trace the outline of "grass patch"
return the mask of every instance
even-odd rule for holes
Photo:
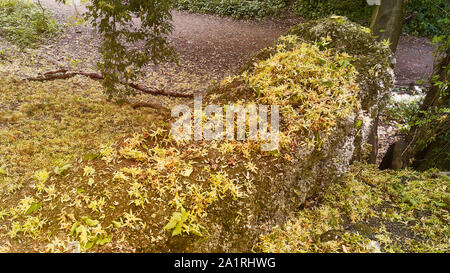
[[[53,233],[63,231],[71,238],[76,238],[84,248],[107,244],[111,239],[105,228],[98,225],[92,214],[104,209],[105,196],[104,191],[113,188],[99,182],[110,182],[100,178],[105,172],[106,165],[99,168],[93,160],[100,156],[100,152],[107,156],[109,144],[142,129],[143,127],[162,126],[158,115],[151,109],[134,110],[129,104],[121,106],[107,101],[100,83],[83,78],[74,78],[68,81],[38,82],[23,82],[14,77],[4,75],[0,80],[0,196],[0,220],[7,225],[0,228],[0,251],[8,251],[10,245],[16,252],[51,251],[60,251],[62,246],[67,251],[69,239],[54,237]],[[70,204],[73,200],[82,209],[76,219]],[[127,217],[134,217],[126,207]],[[91,190],[95,193],[90,198],[87,192]],[[79,167],[82,161],[84,166]]]
[[[39,42],[44,38],[53,35],[58,32],[59,27],[55,20],[49,11],[46,10],[39,5],[26,0],[0,0],[0,35],[9,41],[18,45],[22,48],[32,46]]]

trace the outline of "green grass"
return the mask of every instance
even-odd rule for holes
[[[0,35],[9,41],[18,45],[23,48],[33,46],[46,37],[48,37],[58,32],[59,27],[55,20],[50,13],[50,12],[42,8],[37,4],[24,0],[0,0]]]

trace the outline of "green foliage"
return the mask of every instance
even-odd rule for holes
[[[176,6],[180,9],[187,10],[191,12],[210,13],[218,14],[222,16],[231,16],[235,18],[260,18],[275,14],[286,7],[286,0],[269,0],[265,1],[259,0],[254,1],[238,0],[177,0]]]
[[[85,15],[86,20],[90,21],[102,36],[103,42],[99,50],[102,55],[102,59],[98,64],[99,69],[104,77],[103,85],[105,86],[107,94],[111,96],[123,97],[132,93],[131,88],[121,88],[121,84],[126,84],[136,80],[141,73],[141,69],[149,63],[157,64],[163,61],[173,60],[174,52],[173,48],[168,44],[167,37],[172,30],[170,9],[174,6],[172,0],[145,1],[135,0],[125,2],[118,0],[93,0],[87,6],[87,11]],[[139,28],[136,25],[136,18],[140,20]]]
[[[405,20],[403,28],[405,32],[417,35],[429,36],[445,34],[448,35],[450,21],[449,17],[450,5],[450,1],[446,0],[412,0],[407,3],[405,15]]]
[[[173,229],[172,234],[172,236],[175,236],[181,234],[183,226],[188,218],[188,214],[185,209],[181,207],[179,212],[174,212],[169,222],[164,228],[164,229],[169,230]]]
[[[62,166],[56,166],[54,169],[54,173],[57,175],[61,175],[63,174],[73,166],[70,164],[66,164]]]
[[[450,108],[443,106],[434,106],[425,111],[419,111],[416,115],[411,117],[410,122],[410,127],[415,127],[414,132],[419,132],[415,140],[415,145],[417,145],[419,151],[423,151],[431,143],[438,141],[441,143],[450,143],[449,119],[450,113]],[[439,156],[439,161],[446,162],[450,162],[450,154],[445,152],[445,145],[444,148],[438,147],[433,153]],[[434,167],[441,162],[428,162],[432,165],[429,167]]]
[[[352,0],[342,0],[338,1],[332,0],[297,0],[293,7],[294,12],[298,15],[302,17],[313,19],[322,18],[334,14],[348,17],[350,20],[362,23],[368,24],[373,10],[373,6],[368,6],[365,2]]]
[[[432,96],[434,100],[431,105],[428,100],[425,110],[419,111],[410,118],[409,124],[411,128],[410,135],[414,135],[413,140],[417,151],[421,151],[415,155],[420,158],[420,153],[428,152],[434,158],[439,158],[439,160],[421,160],[421,168],[437,167],[445,169],[449,169],[450,155],[450,151],[446,148],[450,142],[450,97],[448,87],[449,83],[448,78],[450,74],[449,65],[450,40],[448,36],[443,35],[434,37],[433,42],[436,44],[437,50],[435,54],[439,62],[435,63],[434,73],[430,80],[431,86],[428,92],[426,100]]]
[[[419,109],[424,97],[419,96],[415,97],[410,97],[407,99],[398,99],[397,96],[392,96],[387,106],[385,111],[385,115],[389,118],[389,120],[394,121],[400,126],[401,131],[407,132],[412,124],[414,117],[419,113]]]
[[[404,13],[405,21],[403,27],[405,32],[417,35],[431,36],[435,35],[448,34],[449,24],[449,18],[450,2],[446,0],[412,0],[407,2]],[[336,1],[334,0],[297,0],[293,7],[294,12],[298,15],[302,17],[313,19],[326,17],[333,14],[347,17],[351,20],[367,25],[370,23],[371,17],[374,7],[366,4],[365,1],[345,0]]]
[[[75,237],[79,239],[82,247],[84,250],[88,250],[96,245],[102,246],[111,241],[112,237],[102,230],[100,224],[99,220],[94,220],[84,215],[81,219],[85,222],[78,222],[78,221],[73,224],[70,230],[70,235]],[[92,229],[97,227],[97,231],[95,233]]]
[[[446,74],[447,76],[444,80],[438,75],[434,75],[431,79],[431,83],[436,86],[440,89],[440,98],[443,99],[449,96],[449,91],[448,84],[449,86],[448,77],[450,73],[450,67],[445,65],[441,68],[443,73],[441,74]],[[432,42],[436,46],[437,50],[433,53],[437,59],[442,58],[445,54],[449,55],[450,45],[450,35],[440,35],[438,36],[434,36]]]
[[[0,35],[9,41],[18,44],[21,48],[32,46],[44,38],[56,33],[58,30],[58,25],[50,13],[39,5],[26,0],[0,0]]]

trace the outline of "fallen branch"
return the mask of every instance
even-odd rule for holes
[[[143,102],[139,102],[131,105],[134,109],[146,107],[152,108],[163,111],[169,112],[171,111],[167,108],[159,104],[153,103]]]
[[[65,69],[58,69],[60,70],[52,71],[50,71],[43,74],[46,76],[47,76],[60,73],[65,73],[68,71]]]
[[[61,70],[51,71],[44,73],[44,76],[27,78],[24,80],[33,81],[39,81],[41,82],[54,80],[59,79],[67,79],[75,76],[80,75],[96,80],[102,80],[105,78],[101,74],[97,73],[85,72],[69,72],[64,69],[59,69]],[[193,98],[193,94],[178,93],[174,92],[166,91],[160,89],[152,90],[138,84],[134,83],[129,83],[122,81],[118,81],[122,84],[130,86],[130,87],[147,94],[169,96],[176,97]]]

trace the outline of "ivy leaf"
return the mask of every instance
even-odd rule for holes
[[[102,246],[110,242],[111,242],[112,238],[111,236],[107,236],[103,237],[99,235],[97,238],[96,243],[98,245]]]
[[[42,204],[41,202],[37,203],[35,202],[31,204],[29,208],[26,212],[25,214],[27,214],[25,215],[31,214],[37,211],[41,208]]]
[[[101,155],[98,153],[90,153],[86,154],[83,158],[83,160],[93,160],[99,157]]]
[[[72,167],[72,165],[71,164],[67,164],[61,167],[55,167],[54,172],[57,175],[61,175],[66,171]]]
[[[95,240],[90,240],[92,241],[88,241],[84,246],[84,249],[87,250],[91,248],[92,248],[95,243]]]
[[[83,219],[87,225],[93,227],[91,226],[95,226],[99,224],[99,221],[97,220],[89,219],[91,218],[84,216],[86,217],[82,217],[82,221]]]
[[[180,235],[182,231],[182,225],[180,224],[178,224],[175,228],[172,233],[172,236]]]

